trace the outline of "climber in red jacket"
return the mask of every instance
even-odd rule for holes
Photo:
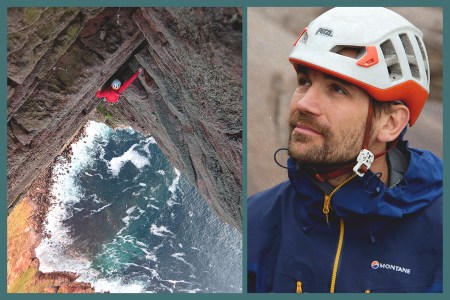
[[[142,71],[143,69],[141,66],[136,73],[130,78],[122,84],[118,79],[113,80],[110,87],[107,88],[103,90],[98,90],[96,93],[96,97],[99,98],[105,98],[107,102],[112,103],[116,103],[118,100],[121,94],[127,89],[138,76]]]

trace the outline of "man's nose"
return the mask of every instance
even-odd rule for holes
[[[302,112],[314,115],[321,115],[321,103],[323,95],[322,94],[319,85],[311,85],[305,93],[298,95],[297,99],[297,109]]]

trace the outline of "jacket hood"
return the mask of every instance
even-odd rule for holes
[[[409,159],[408,168],[402,180],[393,188],[386,187],[376,174],[369,170],[363,177],[356,177],[343,186],[332,196],[331,205],[336,216],[358,223],[383,217],[400,219],[407,215],[414,213],[427,206],[442,195],[443,190],[442,173],[442,161],[430,152],[416,149],[409,148],[407,141],[400,141],[397,147],[401,147]],[[293,162],[290,158],[288,162],[290,182],[301,196],[299,205],[303,208],[301,214],[312,223],[319,221],[323,223],[324,216],[322,212],[324,197],[324,192],[315,184],[314,179]]]

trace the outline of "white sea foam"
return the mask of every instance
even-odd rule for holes
[[[142,155],[134,149],[140,144],[135,144],[122,155],[121,156],[112,158],[109,163],[110,170],[113,176],[118,176],[122,168],[125,164],[128,161],[132,163],[136,168],[141,169],[145,166],[150,164],[150,162],[148,158]]]
[[[124,283],[121,279],[109,279],[101,278],[95,280],[89,279],[86,281],[92,282],[95,291],[101,293],[105,292],[116,293],[144,293],[144,286],[147,284],[143,282]],[[81,279],[77,281],[82,281]]]
[[[153,247],[154,251],[156,251],[163,247],[164,245],[163,244],[159,244],[159,245],[154,247],[154,249]]]
[[[100,212],[111,205],[113,203],[108,203],[110,204],[107,204],[103,206],[98,209],[94,210],[91,210],[89,215],[84,216],[82,220],[86,219],[84,218],[88,218],[90,217],[94,214]]]
[[[175,191],[178,186],[180,178],[180,172],[178,169],[174,168],[175,174],[176,175],[170,186],[169,185],[168,189],[171,193],[172,194],[170,199],[166,202],[169,207],[173,207],[175,205],[180,205],[182,204],[174,200],[178,199],[177,198]]]
[[[85,127],[85,134],[80,140],[75,143],[71,145],[73,154],[72,156],[71,169],[78,174],[84,169],[89,166],[93,164],[92,156],[98,151],[103,147],[99,147],[99,141],[104,141],[109,138],[113,130],[105,124],[91,121],[89,121]]]
[[[93,213],[97,213],[110,206],[111,204],[112,206],[112,203],[108,203],[110,204],[107,204],[103,206],[96,210],[92,210]]]
[[[134,206],[126,210],[127,216],[121,219],[125,224],[125,226],[115,235],[119,236],[123,233],[122,232],[129,228],[130,222],[138,219],[146,212],[137,206]],[[134,214],[135,210],[138,213]]]
[[[145,187],[147,186],[143,183],[141,183],[136,185],[130,186],[122,190],[122,194],[123,193],[129,190],[137,188],[140,188],[139,191],[133,192],[133,195],[137,195],[146,190]],[[124,181],[126,181],[125,179]]]
[[[137,207],[138,206],[134,206],[130,208],[125,212],[128,214],[128,215],[132,213]]]
[[[184,259],[185,253],[181,253],[183,252],[179,253],[175,253],[171,255],[171,256],[180,261],[191,267],[193,269],[195,269],[193,265],[192,264],[188,262]]]
[[[170,200],[167,200],[166,204],[170,207],[173,207],[175,205],[181,205],[181,203],[177,202],[172,199],[168,199]]]
[[[151,204],[148,204],[147,207],[150,208],[157,209],[155,210],[160,210],[160,208],[155,206]]]
[[[104,200],[97,198],[99,197],[95,194],[90,196],[93,198],[92,201],[93,202],[98,204],[105,203]]]
[[[62,271],[74,272],[80,274],[88,271],[91,265],[90,261],[80,256],[74,257],[64,252],[67,246],[72,244],[72,239],[70,235],[69,229],[64,226],[63,221],[72,217],[73,205],[79,202],[83,196],[83,192],[77,183],[79,174],[87,167],[93,163],[91,157],[98,149],[96,139],[106,139],[111,132],[110,128],[103,124],[95,122],[88,122],[85,128],[85,135],[75,143],[71,145],[73,153],[70,163],[63,157],[58,158],[53,169],[53,177],[54,181],[51,187],[50,192],[51,198],[47,218],[44,230],[49,235],[41,241],[40,245],[35,249],[36,255],[40,262],[39,270],[43,272]]]
[[[148,144],[157,144],[156,139],[155,141],[154,137],[151,136],[149,137],[145,140]]]
[[[193,284],[189,282],[184,280],[176,280],[164,279],[166,280],[161,280],[169,283],[170,283],[175,286],[176,285],[179,283],[189,284]]]
[[[194,289],[188,290],[184,289],[180,289],[179,292],[182,293],[197,293],[202,292],[202,289],[198,288],[196,288]]]
[[[181,252],[179,253],[175,253],[171,255],[173,257],[177,259],[181,258],[185,256],[185,253]]]
[[[101,158],[99,159],[104,160],[106,140],[113,130],[103,124],[95,122],[89,122],[85,128],[85,135],[77,142],[71,145],[73,153],[70,163],[61,156],[54,165],[53,174],[54,182],[50,190],[51,198],[46,224],[44,229],[49,235],[41,241],[40,245],[36,249],[36,255],[40,261],[40,266],[39,270],[43,272],[62,271],[74,272],[81,276],[76,281],[90,282],[97,292],[128,293],[144,293],[144,286],[148,283],[135,281],[131,283],[124,282],[120,279],[108,278],[103,278],[99,272],[91,268],[91,261],[77,254],[73,256],[64,251],[73,242],[68,228],[64,226],[63,222],[72,216],[73,205],[79,202],[83,196],[83,192],[80,188],[77,181],[79,176],[82,172],[89,177],[96,175],[103,179],[101,174],[92,174],[82,171],[87,167],[92,167],[92,158],[98,150]],[[132,219],[137,219],[144,211],[135,206],[127,210],[127,217],[125,217],[126,228]],[[138,169],[148,163],[138,157],[133,157],[131,152],[130,160]],[[91,210],[91,214],[101,211],[112,204],[107,204],[95,210]],[[104,202],[94,194],[92,201],[99,204]],[[131,240],[130,236],[121,237],[126,241]],[[117,260],[118,258],[112,255],[110,259]],[[151,255],[150,251],[147,255]]]
[[[152,183],[144,181],[138,176],[123,179],[127,186],[146,203],[133,199],[133,205],[124,209],[126,216],[122,215],[124,226],[108,244],[102,244],[102,254],[95,259],[96,263],[104,261],[108,263],[94,266],[102,271],[97,271],[92,264],[92,258],[85,258],[79,253],[65,253],[68,245],[71,250],[75,248],[69,231],[64,226],[64,220],[71,217],[74,210],[73,205],[79,202],[84,196],[85,191],[80,188],[80,175],[94,177],[93,179],[103,178],[100,173],[101,169],[92,170],[94,160],[92,159],[93,153],[109,166],[109,173],[118,177],[125,163],[130,162],[139,169],[149,164],[151,144],[155,142],[153,138],[148,138],[144,141],[132,146],[124,153],[116,153],[114,158],[110,159],[110,149],[106,155],[104,147],[109,144],[108,137],[113,131],[103,124],[92,122],[86,127],[86,135],[71,147],[75,150],[70,164],[61,157],[55,165],[53,178],[55,182],[50,192],[56,197],[49,207],[48,222],[44,230],[52,236],[43,240],[36,253],[41,262],[41,271],[70,271],[80,275],[77,281],[91,283],[97,292],[126,293],[135,293],[152,292],[145,290],[154,284],[159,284],[157,291],[194,293],[203,291],[208,293],[209,289],[206,285],[204,290],[200,289],[195,267],[191,264],[190,249],[196,250],[202,255],[201,249],[191,246],[196,245],[177,239],[178,228],[163,224],[170,224],[171,220],[155,219],[149,229],[151,235],[139,241],[127,228],[135,227],[133,221],[144,215],[144,210],[139,207],[155,209],[150,214],[159,218],[159,211],[166,213],[167,206],[181,205],[184,201],[179,190],[180,172],[175,169],[175,179],[168,178],[165,184],[159,184],[155,187]],[[162,278],[158,272],[167,266],[167,263],[179,265],[184,269],[186,264],[191,270],[189,277],[181,278],[167,274],[168,278]],[[90,201],[95,205],[89,209],[91,214],[103,211],[111,205],[94,194],[82,201]],[[130,267],[132,271],[143,271],[142,275],[124,279],[119,275],[123,266]],[[168,184],[171,195],[168,200],[159,203],[158,192],[166,192]],[[171,248],[172,257],[163,262],[157,259]],[[126,259],[136,254],[147,262],[133,262]],[[160,170],[156,174],[164,176],[173,172]],[[187,213],[191,217],[200,213],[193,209]],[[169,215],[175,220],[175,209]],[[154,242],[162,244],[154,246]],[[92,134],[98,136],[93,139]],[[92,168],[87,171],[86,167]]]
[[[173,232],[169,231],[167,227],[162,225],[158,227],[156,224],[152,224],[150,227],[150,232],[154,235],[163,237],[168,235],[167,234],[173,235]]]
[[[175,178],[170,186],[169,186],[168,190],[172,193],[173,196],[171,197],[175,197],[175,191],[178,185],[180,177],[180,171],[178,169],[174,168],[175,174],[176,174]]]
[[[155,254],[153,253],[149,253],[146,255],[146,259],[149,260],[156,262],[157,260],[157,258]]]

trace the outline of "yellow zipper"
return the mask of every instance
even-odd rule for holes
[[[338,267],[342,250],[344,234],[344,228],[345,230],[344,222],[342,218],[340,218],[340,227],[339,238],[333,268],[331,281],[330,288],[330,293],[334,293],[335,289]],[[354,173],[343,181],[342,183],[335,187],[329,195],[325,194],[323,212],[325,214],[327,225],[329,222],[328,215],[330,206],[331,198],[340,188],[354,178],[358,174]]]
[[[301,281],[297,281],[296,288],[296,293],[303,293],[302,288],[302,283]]]
[[[347,183],[352,179],[358,175],[355,173],[354,173],[343,181],[343,182],[334,188],[329,195],[325,194],[324,197],[324,201],[323,212],[325,215],[327,224],[329,224],[329,214],[330,208],[331,198],[341,187]]]
[[[334,293],[335,289],[336,280],[338,268],[339,263],[342,250],[343,241],[344,235],[344,222],[342,218],[340,218],[340,230],[338,244],[335,258],[334,262],[332,275],[330,289],[330,293]]]

